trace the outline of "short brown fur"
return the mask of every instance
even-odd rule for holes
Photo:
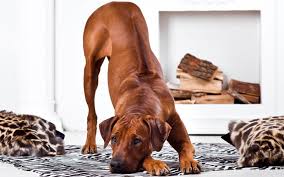
[[[150,153],[154,150],[159,151],[166,139],[176,149],[179,154],[180,164],[181,171],[185,173],[200,173],[200,168],[197,161],[193,159],[194,149],[184,125],[176,111],[173,99],[165,83],[160,65],[157,59],[150,48],[148,32],[147,26],[144,18],[140,10],[135,4],[126,2],[111,2],[97,9],[89,18],[86,24],[83,39],[86,62],[84,73],[84,88],[86,101],[89,109],[87,123],[87,139],[81,153],[93,153],[97,152],[95,139],[96,135],[97,119],[94,100],[96,90],[98,83],[98,77],[104,58],[107,57],[109,61],[108,72],[109,91],[112,103],[115,109],[115,116],[102,122],[100,126],[101,133],[106,145],[111,141],[113,152],[111,164],[111,172],[124,173],[136,172],[142,168],[154,175],[165,175],[169,173],[169,168],[165,163],[152,158]]]

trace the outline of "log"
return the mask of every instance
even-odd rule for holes
[[[177,100],[176,99],[175,104],[195,104],[195,100],[185,99],[187,100]]]
[[[176,89],[170,89],[170,92],[172,96],[176,99],[190,99],[192,94],[192,93],[191,91]]]
[[[230,89],[226,92],[235,98],[236,99],[246,104],[250,104],[252,103],[248,101],[244,96],[240,94],[236,91],[231,89]]]
[[[241,95],[245,98],[251,103],[255,104],[259,104],[260,102],[260,97],[250,95],[244,94],[239,94]]]
[[[218,70],[217,71],[213,77],[215,80],[219,80],[223,81],[224,79],[224,75],[222,71]]]
[[[232,90],[233,90],[241,94],[251,95],[253,96],[260,97],[260,84],[244,82],[232,79],[229,83],[229,89]]]
[[[219,95],[206,95],[198,97],[197,97],[193,95],[191,99],[193,100],[191,101],[195,101],[195,104],[234,104],[234,96],[233,98],[230,94],[223,92],[225,93],[223,93]]]
[[[199,97],[207,95],[206,93],[200,92],[194,92],[193,91],[192,96]]]
[[[191,79],[194,77],[190,75],[189,74],[182,71],[181,69],[177,68],[176,72],[176,76],[178,79],[183,78],[187,78]]]
[[[185,90],[187,90],[193,92],[198,92],[211,93],[216,94],[221,93],[222,89],[222,81],[218,80],[207,81],[199,78],[191,77],[193,78],[180,78],[180,89]]]
[[[180,69],[184,72],[196,77],[209,81],[212,80],[214,75],[218,68],[218,67],[213,64],[210,62],[209,61],[200,59],[192,55],[187,53],[182,59],[178,67]]]
[[[176,77],[179,78],[192,78],[195,77],[191,75],[182,71],[181,69],[177,68],[176,73]],[[222,71],[218,70],[217,70],[213,76],[213,79],[223,81],[224,79],[224,75]]]

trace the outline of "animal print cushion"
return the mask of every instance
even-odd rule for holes
[[[0,111],[0,154],[15,156],[52,156],[57,155],[64,154],[64,147],[63,142],[64,136],[65,135],[56,130],[55,125],[39,117],[31,115],[18,115],[11,112]]]
[[[235,146],[239,152],[240,156],[238,160],[238,165],[242,167],[253,166],[260,166],[280,165],[284,165],[284,116],[279,116],[277,117],[272,117],[259,119],[255,119],[247,122],[241,121],[235,121],[229,123],[229,131],[230,133],[222,137],[224,139]]]

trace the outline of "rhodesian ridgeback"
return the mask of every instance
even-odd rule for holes
[[[179,154],[180,168],[182,173],[200,173],[200,167],[197,161],[193,159],[194,153],[194,148],[191,142],[186,129],[175,109],[174,101],[164,81],[160,64],[150,48],[147,25],[140,9],[135,4],[127,2],[111,2],[97,9],[89,18],[85,27],[83,41],[86,63],[84,71],[84,88],[86,101],[89,109],[87,120],[87,137],[86,142],[82,149],[82,153],[96,153],[96,136],[97,118],[94,100],[100,68],[105,58],[109,60],[108,71],[108,79],[109,91],[112,103],[115,109],[115,116],[103,121],[99,126],[102,137],[106,147],[111,141],[112,153],[112,159],[110,165],[111,172],[116,173],[131,173],[144,169],[153,175],[165,175],[171,172],[166,163],[152,158],[151,155],[152,151],[160,151],[166,139]]]

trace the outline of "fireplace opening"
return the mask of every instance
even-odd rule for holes
[[[199,104],[261,104],[261,41],[260,28],[261,16],[260,11],[254,10],[248,11],[159,11],[160,47],[160,60],[165,77],[173,94],[176,99],[176,103]]]

